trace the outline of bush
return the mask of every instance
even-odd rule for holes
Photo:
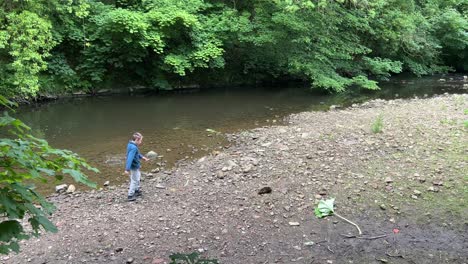
[[[24,182],[47,182],[49,178],[61,180],[65,174],[70,176],[76,181],[91,187],[97,186],[86,178],[82,171],[83,169],[98,172],[96,168],[92,167],[76,154],[67,150],[56,149],[48,145],[47,141],[36,138],[29,134],[30,128],[18,119],[11,117],[6,110],[0,118],[0,157],[0,215],[2,216],[0,224],[0,254],[7,254],[11,251],[19,252],[19,240],[39,235],[41,228],[47,231],[56,232],[58,228],[46,217],[54,211],[55,206],[35,191],[34,186]],[[10,110],[14,104],[0,96],[0,104]],[[25,229],[21,222],[24,218],[31,228]]]

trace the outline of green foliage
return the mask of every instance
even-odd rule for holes
[[[334,214],[334,198],[329,198],[331,199],[324,200],[320,200],[318,205],[314,210],[315,215],[319,218],[323,218],[327,216],[330,216]]]
[[[383,128],[383,116],[381,115],[379,115],[372,124],[371,127],[371,131],[374,133],[381,133]]]
[[[466,0],[435,0],[307,1],[276,0],[272,1],[173,0],[118,1],[76,0],[72,1],[52,0],[25,1],[3,0],[0,5],[0,93],[7,96],[32,97],[45,92],[57,93],[78,90],[96,90],[106,86],[127,86],[142,85],[159,89],[170,89],[185,83],[249,83],[276,80],[302,80],[310,83],[312,87],[339,93],[353,87],[378,89],[378,81],[387,79],[393,74],[405,71],[418,75],[432,74],[453,69],[468,70],[468,25]]]
[[[54,45],[51,33],[51,26],[50,22],[29,11],[9,14],[6,18],[8,25],[1,38],[2,44],[0,44],[0,48],[8,46],[9,63],[1,69],[9,73],[3,85],[9,88],[6,94],[11,96],[18,93],[24,96],[34,95],[39,91],[38,78],[38,73],[46,69],[47,65],[44,59],[49,56],[49,52]]]
[[[48,220],[46,216],[53,212],[54,206],[34,190],[34,186],[26,183],[39,182],[45,182],[49,180],[61,180],[64,175],[69,175],[76,181],[91,187],[96,187],[95,183],[89,181],[82,171],[84,169],[97,172],[97,169],[91,167],[81,158],[71,151],[51,148],[46,141],[29,135],[30,128],[19,120],[10,116],[5,112],[0,118],[0,133],[3,137],[0,141],[0,214],[2,218],[0,225],[0,254],[6,254],[11,251],[19,251],[18,241],[39,235],[41,229],[47,231],[56,232],[57,230],[53,223]],[[4,106],[11,106],[11,103],[0,96],[0,104]],[[31,228],[24,228],[19,221],[26,219]]]
[[[216,260],[204,259],[200,258],[198,253],[196,252],[192,252],[194,253],[186,254],[180,254],[182,253],[174,254],[170,255],[170,260],[171,260],[170,264],[216,264],[220,263]]]

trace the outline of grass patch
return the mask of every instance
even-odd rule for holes
[[[373,133],[381,133],[383,128],[383,117],[381,113],[372,124],[371,129]]]

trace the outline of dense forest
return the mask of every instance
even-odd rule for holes
[[[170,89],[197,84],[204,85],[227,85],[296,80],[309,83],[312,87],[337,93],[351,87],[378,89],[378,81],[387,79],[393,74],[404,72],[421,75],[452,71],[468,71],[468,2],[464,0],[255,0],[249,1],[227,0],[0,0],[0,95],[30,98],[43,94],[56,94],[133,86],[143,86],[155,89]]]

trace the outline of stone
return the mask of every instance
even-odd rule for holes
[[[327,195],[327,190],[323,188],[319,191],[319,193],[322,197],[323,196]]]
[[[58,193],[60,193],[66,191],[68,186],[67,184],[60,184],[62,185],[58,185],[55,187],[55,191]]]
[[[66,191],[66,193],[74,193],[76,191],[76,187],[75,186],[71,184],[72,185],[69,185]]]
[[[115,252],[122,252],[123,250],[123,248],[121,247],[117,247],[115,250]]]
[[[105,181],[103,185],[104,186],[109,186],[110,182],[111,181]]]
[[[269,187],[265,187],[261,188],[258,192],[259,195],[271,193],[272,191],[273,190]]]
[[[386,183],[392,183],[393,181],[394,180],[390,177],[386,177],[385,180]]]
[[[289,225],[292,226],[298,226],[301,224],[298,222],[289,222]]]
[[[248,165],[244,166],[243,171],[245,173],[249,173],[253,168],[254,167],[250,164],[246,164]]]
[[[311,246],[315,245],[315,242],[311,241],[306,241],[308,242],[304,242],[304,246]]]
[[[421,191],[417,190],[414,190],[413,193],[418,196],[421,195]]]
[[[127,259],[126,262],[128,264],[130,264],[134,262],[134,258],[131,257]]]
[[[218,171],[216,176],[218,177],[216,178],[223,179],[224,179],[225,175],[226,174],[222,171]]]
[[[443,186],[443,181],[433,181],[433,185],[438,186]]]
[[[158,154],[154,151],[149,151],[146,155],[147,158],[154,159],[158,157]]]
[[[385,210],[386,210],[386,205],[384,204],[380,204],[380,209]]]
[[[161,184],[157,184],[155,187],[158,189],[166,189],[166,187],[165,186]]]

